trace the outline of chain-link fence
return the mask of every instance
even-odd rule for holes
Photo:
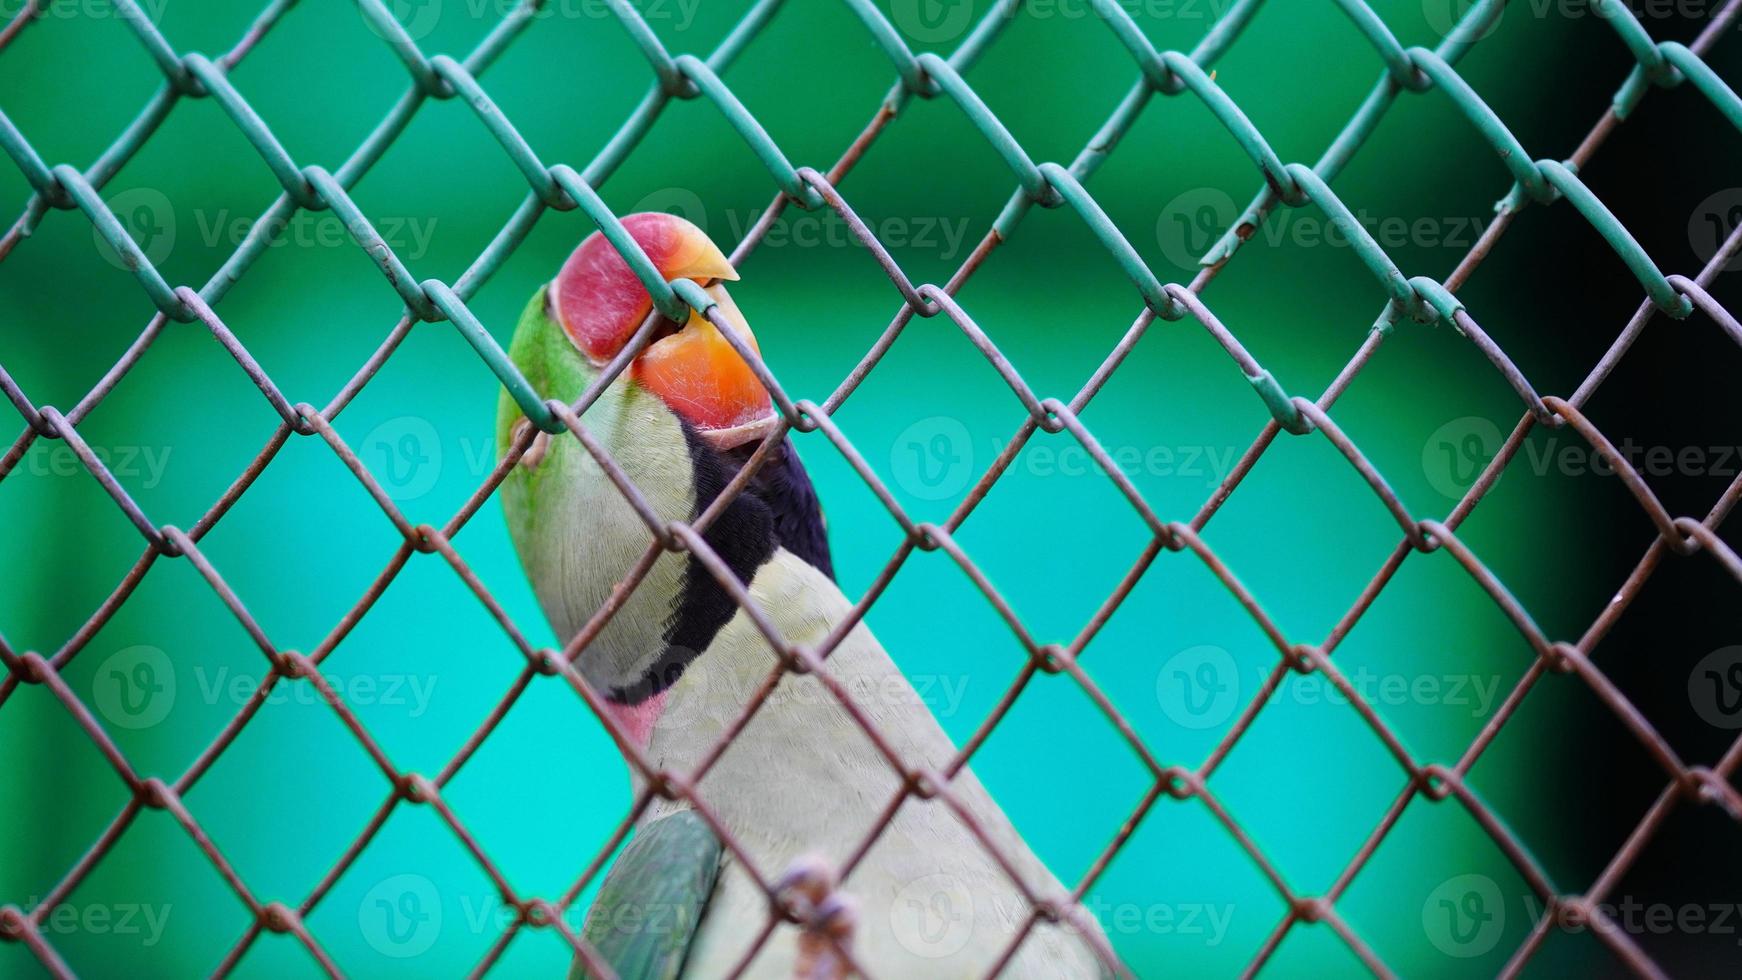
[[[1661,503],[1639,470],[1581,410],[1655,316],[1704,318],[1742,345],[1742,326],[1705,289],[1742,248],[1739,228],[1695,275],[1665,274],[1578,174],[1653,89],[1689,85],[1740,130],[1742,102],[1701,58],[1735,23],[1739,3],[1726,0],[1691,44],[1659,43],[1618,0],[1590,4],[1637,62],[1583,142],[1564,160],[1534,157],[1453,67],[1487,35],[1504,4],[1481,0],[1448,25],[1438,48],[1407,47],[1363,0],[1334,0],[1383,71],[1371,93],[1316,164],[1286,163],[1215,79],[1212,67],[1262,8],[1260,0],[1236,0],[1190,51],[1156,50],[1123,3],[1098,0],[1087,5],[1129,54],[1138,78],[1122,102],[1070,164],[1035,161],[965,79],[1024,3],[997,0],[949,55],[916,51],[872,0],[843,0],[892,64],[899,82],[827,172],[793,163],[722,78],[782,9],[782,0],[759,0],[711,54],[673,53],[629,0],[606,0],[610,13],[645,55],[654,84],[611,142],[581,169],[545,160],[494,102],[479,78],[535,21],[542,2],[523,0],[464,58],[426,52],[383,0],[359,0],[358,8],[411,76],[406,93],[349,158],[333,169],[298,163],[228,77],[296,3],[274,0],[224,54],[181,53],[133,0],[114,5],[161,71],[164,83],[128,128],[87,168],[47,160],[2,112],[0,142],[35,192],[0,244],[2,262],[52,209],[83,212],[159,310],[125,354],[70,410],[39,403],[0,367],[0,388],[26,425],[0,462],[3,480],[38,440],[61,440],[137,529],[146,548],[112,594],[63,646],[48,655],[0,644],[0,707],[25,685],[46,687],[107,759],[131,797],[81,858],[33,904],[0,905],[0,940],[23,944],[55,975],[73,973],[44,924],[104,860],[144,809],[168,810],[253,916],[216,971],[228,974],[265,932],[292,934],[330,974],[343,970],[305,922],[399,808],[425,806],[439,815],[515,915],[476,967],[488,970],[523,931],[553,929],[601,976],[611,972],[565,916],[656,798],[690,804],[767,894],[768,922],[738,973],[784,922],[832,939],[816,897],[782,885],[783,868],[759,867],[696,789],[737,733],[790,675],[813,675],[860,724],[902,783],[868,838],[834,873],[846,883],[903,804],[956,809],[1029,902],[994,974],[1036,929],[1082,921],[1082,899],[1160,800],[1203,805],[1275,889],[1287,909],[1249,964],[1257,970],[1297,927],[1329,929],[1376,975],[1391,968],[1337,909],[1344,892],[1409,809],[1454,800],[1485,832],[1547,909],[1505,966],[1518,973],[1556,929],[1589,929],[1638,974],[1660,972],[1633,936],[1613,923],[1603,903],[1677,807],[1711,805],[1742,821],[1742,798],[1731,784],[1742,739],[1709,766],[1682,758],[1591,658],[1663,560],[1702,554],[1742,581],[1742,561],[1715,533],[1742,493],[1740,477],[1702,517],[1678,516]],[[624,581],[632,590],[664,552],[690,552],[768,638],[769,672],[723,740],[695,772],[659,771],[573,666],[621,605],[617,596],[559,651],[530,643],[452,543],[534,441],[527,430],[460,510],[439,527],[411,520],[332,425],[420,323],[452,323],[540,431],[577,437],[648,525],[648,548]],[[587,408],[669,321],[698,309],[723,326],[722,313],[692,281],[664,281],[597,192],[669,104],[685,99],[713,106],[766,169],[778,193],[730,256],[742,265],[788,207],[836,213],[891,284],[896,315],[854,368],[822,402],[793,397],[734,329],[722,329],[771,394],[782,421],[720,497],[692,520],[666,524],[587,430]],[[950,785],[1036,676],[1064,674],[1081,687],[1147,770],[1149,789],[1068,895],[1035,894],[956,801]],[[283,902],[256,894],[183,802],[281,685],[313,685],[381,771],[385,798],[308,895]],[[234,717],[177,776],[138,770],[62,673],[161,559],[188,561],[249,633],[270,669]],[[328,657],[416,554],[439,555],[491,614],[525,662],[517,681],[438,773],[399,768],[324,673]],[[826,661],[917,551],[943,551],[993,606],[1027,653],[1027,663],[949,765],[918,769],[865,716]],[[606,728],[646,787],[567,892],[540,896],[517,889],[443,793],[529,687],[557,677]],[[1318,894],[1298,892],[1216,795],[1214,774],[1291,675],[1321,673],[1350,703],[1400,768],[1400,791],[1331,887]],[[278,646],[199,544],[295,437],[325,441],[404,538],[395,557],[320,644],[305,654]],[[834,445],[900,526],[906,540],[826,640],[812,648],[787,641],[702,536],[789,432]],[[1618,594],[1575,641],[1555,641],[1456,533],[1538,426],[1569,429],[1614,469],[1658,532]],[[1278,656],[1266,679],[1207,758],[1193,765],[1164,761],[1122,716],[1080,655],[1157,560],[1202,562],[1269,637]],[[1663,769],[1662,793],[1594,882],[1558,883],[1465,779],[1542,679],[1552,673],[1576,675]],[[1199,533],[1281,435],[1329,440],[1397,526],[1397,547],[1330,632],[1315,643],[1288,637]],[[1455,760],[1416,757],[1332,654],[1409,558],[1457,563],[1516,627],[1536,656],[1476,737]],[[190,528],[157,524],[78,429],[172,322],[201,324],[233,358],[282,420],[266,446]],[[1144,550],[1076,638],[1057,644],[1033,635],[955,536],[1030,440],[1041,433],[1075,441],[1104,471],[1148,529]],[[1000,375],[1023,414],[1020,429],[943,523],[916,522],[833,419],[916,316],[952,323]],[[1157,319],[1192,321],[1211,334],[1272,418],[1189,521],[1157,513],[1080,417]],[[1495,370],[1519,396],[1520,421],[1450,513],[1436,519],[1409,508],[1330,412],[1378,349],[1409,323],[1446,325],[1476,348],[1465,370]],[[325,406],[291,401],[215,311],[295,213],[331,209],[406,306],[390,335]],[[653,297],[655,311],[578,403],[550,401],[526,382],[467,304],[548,212],[579,208],[608,237]],[[1533,204],[1575,210],[1608,244],[1647,295],[1602,358],[1569,396],[1542,395],[1456,295],[1525,208]],[[1074,213],[1130,279],[1140,311],[1081,389],[1063,399],[1035,391],[954,296],[1037,206]],[[1321,209],[1373,276],[1384,310],[1334,381],[1316,399],[1297,395],[1253,357],[1202,295],[1278,207]],[[1443,280],[1403,272],[1330,185],[1403,95],[1447,99],[1470,124],[1469,141],[1496,153],[1515,183],[1481,236]],[[943,286],[911,279],[838,188],[913,98],[952,103],[1009,168],[1021,189]],[[228,260],[199,290],[165,279],[102,193],[182,100],[215,100],[283,190]],[[1156,95],[1201,101],[1261,175],[1264,184],[1185,285],[1159,278],[1086,188]],[[349,194],[431,99],[464,103],[527,181],[524,203],[456,281],[419,280]],[[29,0],[0,32],[0,54],[43,13],[42,0]],[[1096,950],[1113,972],[1130,972],[1110,947]]]

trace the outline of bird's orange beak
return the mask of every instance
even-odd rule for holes
[[[693,311],[687,323],[653,343],[634,363],[633,378],[717,445],[731,446],[759,437],[773,420],[770,396],[747,364],[706,316]],[[594,232],[569,257],[550,290],[554,312],[571,339],[594,364],[605,364],[620,352],[652,309],[651,295],[601,233]],[[629,215],[622,222],[666,280],[688,278],[703,286],[718,305],[719,317],[754,350],[760,351],[744,317],[719,281],[739,279],[727,258],[699,227],[677,216],[652,212]]]

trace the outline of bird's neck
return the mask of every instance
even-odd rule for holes
[[[548,620],[564,645],[585,630],[602,607],[613,604],[615,613],[578,656],[580,671],[595,688],[606,693],[635,683],[666,651],[665,637],[674,599],[683,588],[687,555],[662,554],[645,570],[638,587],[621,596],[618,587],[643,561],[654,538],[642,516],[578,439],[564,430],[551,435],[532,465],[515,466],[502,483],[499,493],[518,555]],[[695,505],[686,446],[678,420],[660,403],[626,377],[618,377],[587,410],[582,423],[661,521],[690,520]],[[536,306],[530,307],[511,345],[509,354],[533,388],[549,398],[573,403],[596,380],[597,372]],[[505,393],[499,413],[498,438],[507,446],[523,416]]]

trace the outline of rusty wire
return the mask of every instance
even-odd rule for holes
[[[1742,757],[1741,737],[1710,767],[1684,761],[1596,665],[1592,654],[1666,556],[1709,555],[1741,582],[1742,561],[1715,533],[1742,494],[1740,476],[1702,518],[1673,515],[1582,408],[1657,314],[1704,316],[1742,345],[1742,327],[1704,288],[1742,247],[1739,228],[1695,276],[1665,275],[1575,175],[1651,88],[1690,83],[1739,128],[1742,102],[1700,59],[1742,11],[1742,0],[1727,0],[1692,44],[1656,43],[1619,1],[1593,2],[1638,63],[1611,106],[1565,163],[1533,159],[1452,67],[1503,8],[1496,0],[1475,3],[1439,49],[1405,48],[1362,0],[1335,0],[1385,66],[1372,94],[1317,165],[1286,164],[1205,71],[1235,41],[1262,2],[1237,0],[1191,52],[1156,51],[1119,4],[1097,0],[1093,7],[1131,54],[1140,76],[1129,94],[1071,166],[1033,162],[962,77],[1023,3],[999,0],[952,55],[914,54],[870,0],[844,0],[891,59],[900,81],[828,173],[791,164],[719,77],[778,11],[783,0],[759,0],[709,58],[670,54],[627,0],[611,0],[611,9],[646,55],[656,80],[639,108],[585,170],[543,163],[477,81],[543,4],[524,0],[464,59],[425,55],[378,0],[358,2],[409,72],[413,84],[373,134],[335,171],[297,165],[225,77],[295,3],[273,0],[224,56],[180,55],[130,0],[116,2],[165,79],[129,129],[87,170],[48,165],[1,112],[0,142],[36,191],[0,245],[1,261],[51,209],[81,209],[130,264],[158,311],[107,374],[68,411],[34,403],[0,366],[0,388],[26,425],[0,463],[3,480],[37,439],[63,440],[146,540],[141,556],[87,621],[54,653],[17,652],[0,637],[0,708],[22,684],[46,687],[103,754],[132,795],[101,835],[35,906],[0,905],[0,940],[24,943],[52,974],[73,974],[40,926],[69,897],[145,808],[168,810],[250,911],[253,922],[215,969],[229,974],[263,932],[292,934],[330,975],[341,970],[304,923],[401,804],[433,807],[517,914],[475,967],[487,971],[524,928],[553,928],[602,976],[611,971],[563,917],[656,797],[688,802],[769,896],[769,920],[737,974],[783,922],[804,920],[809,906],[753,861],[695,787],[788,674],[813,674],[862,726],[902,781],[871,834],[838,871],[845,882],[904,803],[915,798],[955,809],[1028,899],[1032,911],[990,972],[997,973],[1039,922],[1081,921],[1082,899],[1158,800],[1201,801],[1274,887],[1288,909],[1247,967],[1257,971],[1296,925],[1324,923],[1378,976],[1392,971],[1337,910],[1337,902],[1414,800],[1458,800],[1549,908],[1504,968],[1518,974],[1554,928],[1589,928],[1638,974],[1658,975],[1658,966],[1604,912],[1601,903],[1679,803],[1711,804],[1742,821],[1742,798],[1730,781]],[[822,403],[794,398],[729,328],[783,417],[740,474],[695,520],[664,525],[586,429],[587,407],[651,339],[659,317],[680,317],[701,291],[643,276],[657,306],[634,340],[575,405],[545,400],[529,388],[465,305],[548,210],[583,209],[639,271],[650,267],[595,192],[673,98],[711,101],[766,164],[780,191],[730,258],[745,262],[787,205],[833,209],[889,278],[902,303],[882,335]],[[451,320],[544,431],[572,431],[649,523],[649,546],[619,591],[561,651],[534,647],[461,557],[453,542],[534,439],[529,428],[454,516],[439,528],[406,517],[332,425],[418,322]],[[1370,238],[1355,243],[1387,296],[1376,326],[1318,399],[1290,396],[1200,298],[1243,243],[1277,206],[1320,205],[1334,220],[1350,213],[1328,186],[1401,93],[1447,95],[1514,174],[1515,186],[1484,233],[1443,282],[1405,276]],[[287,398],[213,309],[270,238],[245,243],[203,289],[169,285],[131,241],[99,193],[182,98],[215,98],[267,162],[284,192],[259,220],[269,230],[298,209],[334,209],[405,301],[406,310],[369,359],[323,408]],[[313,684],[383,774],[385,796],[372,818],[310,892],[294,905],[255,896],[182,801],[283,682]],[[572,665],[663,551],[691,551],[766,635],[774,655],[766,680],[694,773],[656,771]],[[186,558],[232,612],[271,666],[252,698],[176,778],[140,774],[60,674],[162,558]],[[1068,895],[1035,895],[953,797],[951,784],[1036,675],[1068,675],[1094,701],[1152,776],[1150,789]],[[526,664],[495,707],[434,777],[398,769],[322,674],[324,663],[415,554],[438,554],[487,609]],[[825,662],[916,550],[941,551],[960,567],[1007,624],[1028,656],[994,709],[941,771],[915,770],[862,714]],[[517,892],[442,794],[537,677],[566,680],[646,783],[590,864],[560,896]],[[1527,640],[1535,656],[1503,704],[1453,764],[1418,760],[1339,669],[1332,654],[1409,556],[1442,551],[1472,577]],[[1214,774],[1290,673],[1324,672],[1399,764],[1399,793],[1328,891],[1315,896],[1296,891],[1210,788]],[[1250,614],[1279,654],[1266,683],[1197,768],[1158,761],[1080,662],[1093,638],[1162,553],[1193,553]],[[904,540],[842,622],[814,649],[788,643],[701,536],[782,438],[815,431],[837,448],[902,528]],[[1456,533],[1537,425],[1570,428],[1614,468],[1658,533],[1612,601],[1575,642],[1553,641]],[[199,545],[293,436],[320,437],[376,501],[404,540],[362,596],[311,652],[276,646]],[[1290,640],[1200,534],[1281,433],[1323,435],[1350,462],[1400,529],[1401,541],[1327,637],[1316,645]],[[1664,771],[1665,788],[1599,877],[1581,890],[1558,886],[1465,777],[1547,673],[1574,675],[1587,684]],[[259,454],[189,529],[155,525],[80,435],[78,427],[173,320],[201,323],[237,362],[281,419]],[[1072,437],[1099,463],[1148,528],[1147,546],[1078,635],[1063,645],[1036,639],[953,536],[1032,437],[1040,431]],[[916,316],[949,319],[998,372],[1026,413],[1004,449],[943,524],[914,522],[832,418]],[[1417,519],[1329,412],[1402,319],[1452,324],[1520,397],[1524,413],[1498,453],[1444,520]],[[1249,380],[1273,417],[1190,522],[1166,521],[1149,506],[1079,417],[1157,318],[1199,321]],[[1526,206],[1566,200],[1617,250],[1648,295],[1577,390],[1564,398],[1539,393],[1454,295]],[[954,296],[1035,206],[1074,209],[1131,278],[1143,303],[1137,318],[1081,389],[1065,401],[1034,391]],[[528,197],[494,242],[453,285],[415,279],[347,195],[427,100],[463,96],[529,181]],[[1188,285],[1161,283],[1083,186],[1156,93],[1199,97],[1253,160],[1265,185]],[[913,282],[837,189],[912,97],[956,103],[1012,168],[1021,186],[997,222],[943,286]],[[0,52],[41,12],[34,0],[0,30]],[[1110,969],[1128,972],[1110,948],[1099,948]]]

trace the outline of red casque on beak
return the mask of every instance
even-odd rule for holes
[[[718,444],[733,445],[756,437],[772,415],[771,398],[748,366],[707,317],[693,311],[686,325],[653,343],[634,363],[633,378]],[[601,233],[594,232],[569,257],[550,290],[554,311],[571,340],[592,362],[603,365],[622,350],[653,307],[650,294]],[[622,222],[665,279],[689,278],[705,286],[718,305],[721,318],[754,350],[759,350],[742,315],[719,281],[739,279],[726,257],[698,226],[671,214],[651,212],[627,216]]]

